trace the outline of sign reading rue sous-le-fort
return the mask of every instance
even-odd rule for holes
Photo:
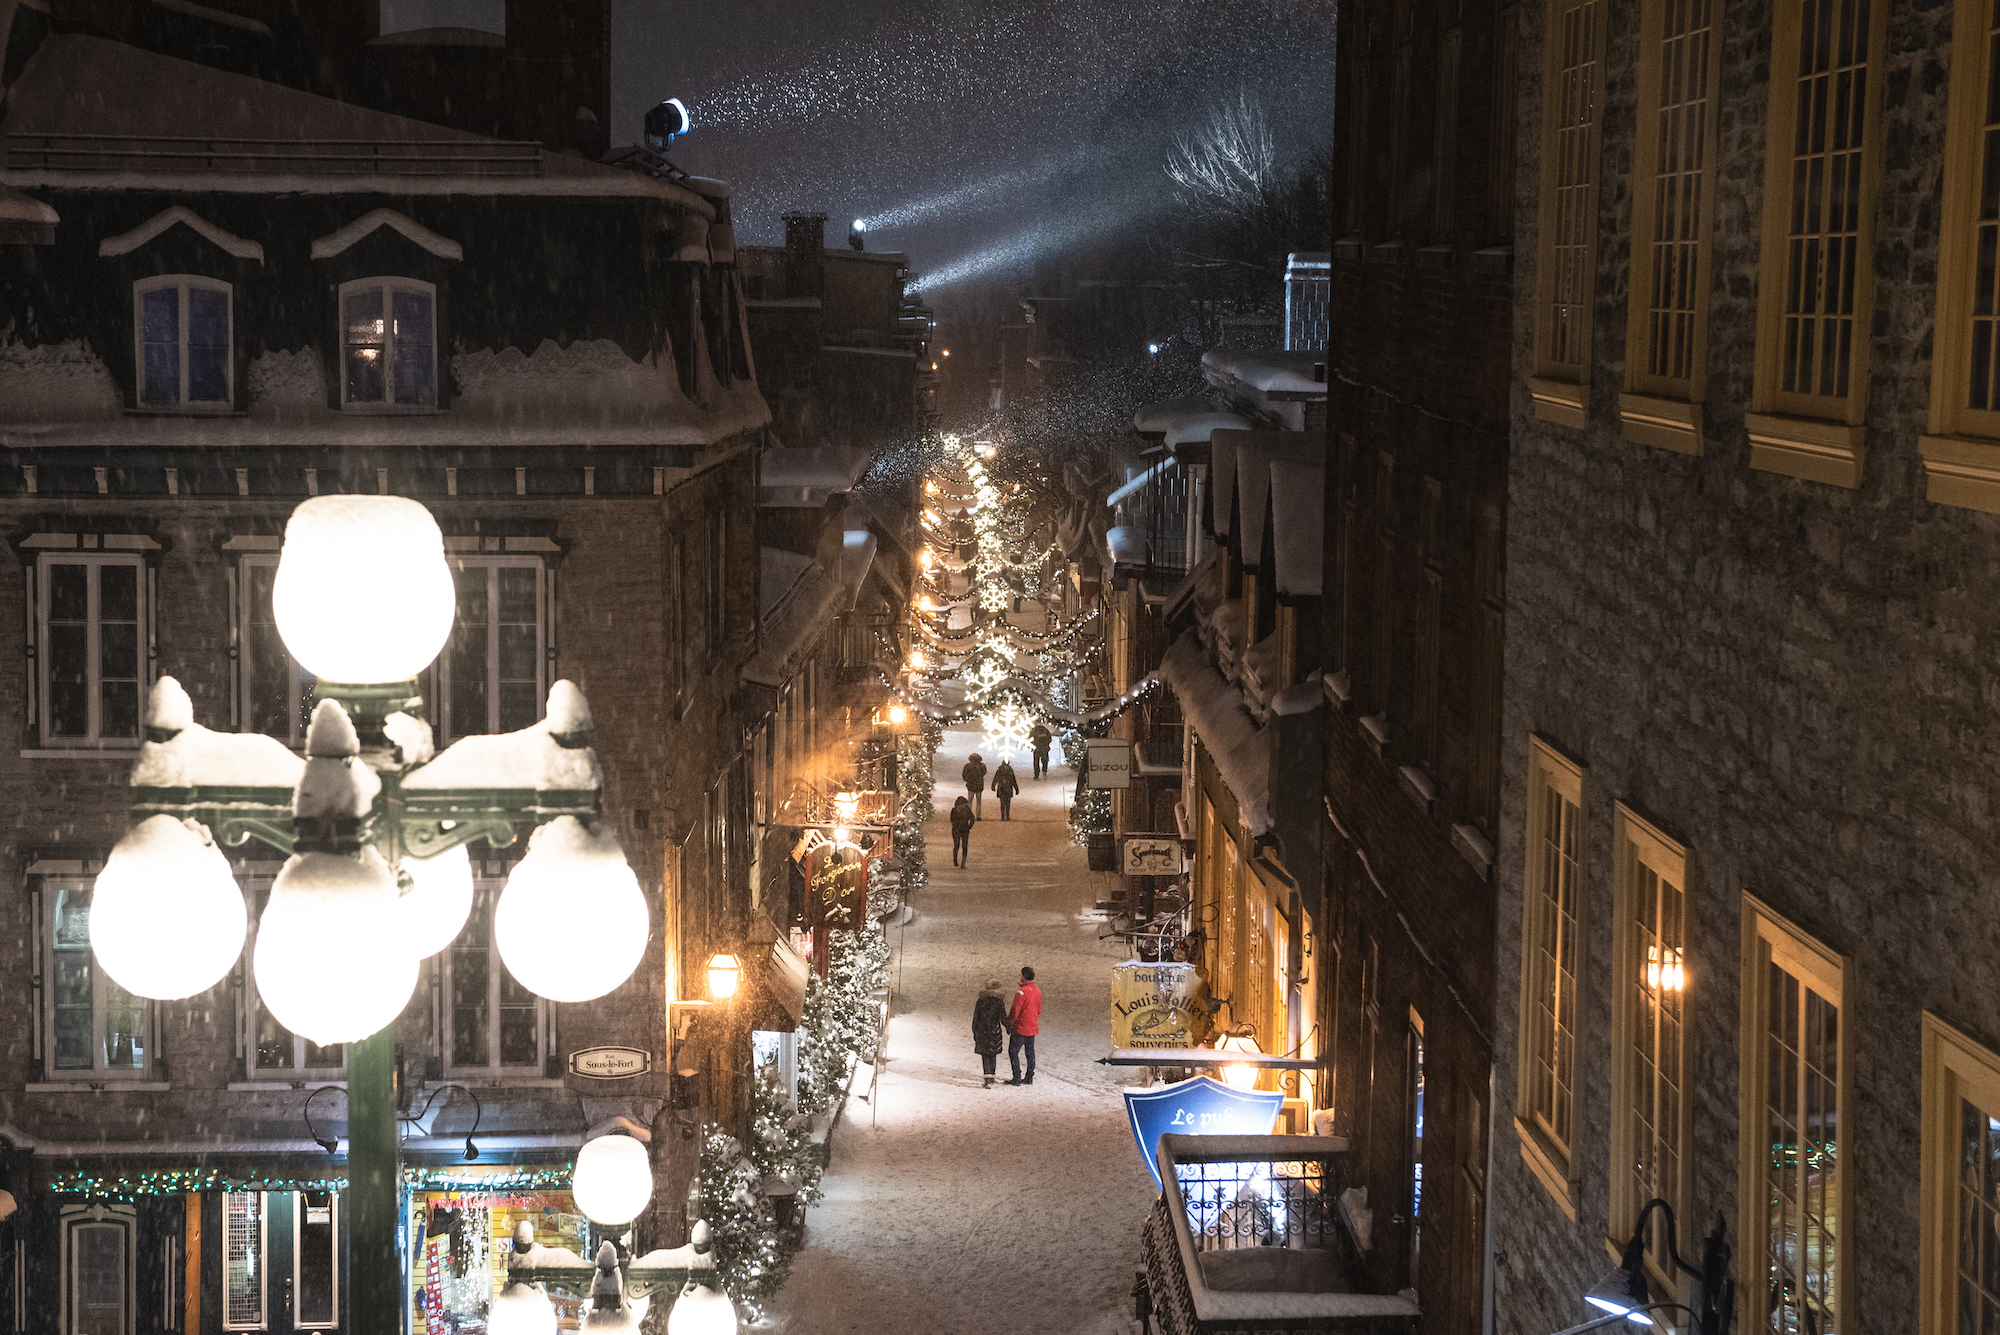
[[[619,1046],[600,1046],[576,1051],[570,1054],[568,1068],[572,1074],[593,1079],[621,1079],[645,1074],[651,1070],[651,1055],[649,1051]]]

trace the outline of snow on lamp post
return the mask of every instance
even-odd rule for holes
[[[249,915],[220,850],[256,839],[287,856],[258,923],[253,968],[263,1002],[283,1025],[321,1044],[347,1043],[351,1308],[356,1330],[397,1330],[403,1301],[394,1022],[413,992],[422,959],[448,946],[465,924],[473,895],[465,844],[511,845],[521,825],[538,826],[494,916],[502,959],[518,981],[550,1000],[585,1000],[616,988],[637,968],[651,927],[645,899],[601,813],[601,780],[588,705],[571,682],[555,683],[544,720],[514,733],[468,737],[436,755],[415,680],[448,641],[455,615],[455,588],[437,524],[420,503],[391,496],[330,496],[302,502],[289,519],[273,591],[273,613],[286,648],[319,679],[304,759],[265,735],[218,733],[196,723],[186,692],[162,676],[149,693],[143,744],[129,781],[135,823],[107,860],[92,913],[92,946],[108,975],[139,996],[182,998],[215,985],[240,955]]]

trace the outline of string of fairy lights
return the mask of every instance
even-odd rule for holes
[[[79,1169],[57,1174],[45,1188],[51,1193],[117,1202],[207,1192],[242,1193],[265,1191],[316,1193],[344,1191],[349,1182],[345,1174],[321,1175],[270,1172],[252,1166],[230,1170],[214,1167],[154,1170],[123,1174]],[[559,1164],[497,1168],[483,1172],[469,1172],[461,1166],[404,1168],[404,1186],[410,1192],[529,1192],[569,1189],[574,1175],[574,1161]]]
[[[984,749],[1007,758],[1027,750],[1036,724],[1093,733],[1150,694],[1159,684],[1152,675],[1100,708],[1080,712],[1057,701],[1106,649],[1100,636],[1091,635],[1102,613],[1096,606],[1063,617],[1049,580],[1059,567],[1060,548],[1035,540],[1028,499],[1017,484],[1004,488],[989,476],[977,447],[948,434],[941,457],[923,481],[925,506],[921,520],[920,577],[912,609],[913,645],[899,680],[883,679],[896,701],[928,722],[940,726],[977,720]],[[1039,633],[1010,620],[1019,599],[1040,602],[1050,623]]]

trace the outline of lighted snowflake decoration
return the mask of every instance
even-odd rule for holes
[[[1004,760],[1009,761],[1029,748],[1029,736],[1035,724],[1035,716],[1010,702],[997,710],[982,716],[982,747]]]

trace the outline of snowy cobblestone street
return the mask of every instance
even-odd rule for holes
[[[788,1332],[924,1332],[929,1335],[1123,1335],[1136,1331],[1129,1295],[1153,1186],[1132,1142],[1119,1091],[1134,1075],[1094,1064],[1108,1049],[1109,966],[1128,954],[1117,941],[1099,942],[1090,906],[1109,891],[1112,877],[1086,872],[1084,852],[1070,842],[1065,803],[1076,776],[1064,765],[1035,782],[1025,753],[1017,762],[1023,789],[1006,824],[991,793],[971,838],[969,868],[953,868],[945,812],[963,789],[958,772],[979,734],[950,731],[938,758],[937,813],[927,831],[932,878],[906,931],[891,933],[895,1013],[875,1108],[856,1096],[836,1131],[825,1200],[808,1214],[807,1244],[772,1309],[775,1326]],[[1034,1086],[1008,1088],[1005,1053],[1000,1058],[1000,1084],[986,1090],[970,1036],[970,1012],[982,982],[998,977],[1011,995],[1022,965],[1034,966],[1046,998]]]

